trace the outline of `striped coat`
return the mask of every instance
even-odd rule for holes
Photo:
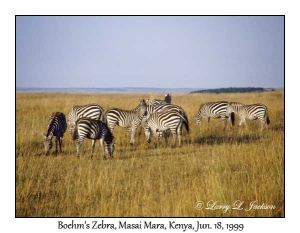
[[[80,158],[80,147],[83,141],[87,138],[92,140],[92,143],[91,158],[93,158],[93,154],[96,140],[100,140],[100,144],[103,152],[104,158],[106,158],[106,156],[111,157],[113,156],[114,148],[114,138],[110,130],[105,123],[99,120],[97,120],[85,117],[82,117],[77,120],[72,134],[73,140],[77,140],[77,157]]]
[[[60,154],[62,151],[62,139],[65,132],[67,128],[66,119],[64,113],[60,112],[53,112],[50,117],[48,121],[47,128],[47,132],[46,134],[42,133],[44,140],[44,146],[46,154],[49,152],[52,147],[52,139],[54,135],[56,138],[55,143],[56,141],[56,155],[58,152],[58,146],[59,144]]]

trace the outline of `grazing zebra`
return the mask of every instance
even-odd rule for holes
[[[144,99],[142,99],[141,101],[140,99],[140,104],[133,110],[129,111],[116,108],[111,109],[106,112],[106,118],[108,127],[109,127],[112,133],[116,125],[119,125],[120,127],[124,127],[131,130],[131,137],[130,144],[133,145],[135,141],[134,139],[135,135],[135,132],[138,126],[140,125],[143,118],[147,113],[147,107],[146,103]]]
[[[106,155],[110,157],[114,156],[113,155],[114,149],[114,138],[110,130],[105,123],[99,120],[97,120],[85,117],[80,117],[76,122],[73,132],[72,136],[73,140],[77,140],[77,157],[80,158],[80,153],[79,155],[80,147],[85,138],[92,139],[92,143],[91,158],[93,158],[93,154],[95,145],[95,141],[99,139],[100,143],[103,153],[105,159]]]
[[[147,125],[146,130],[147,141],[150,142],[150,128],[156,139],[157,141],[164,131],[170,130],[173,136],[173,146],[177,145],[176,144],[176,137],[178,137],[179,146],[181,146],[181,142],[182,124],[184,124],[186,128],[187,132],[189,132],[189,125],[187,119],[182,116],[178,111],[170,110],[171,111],[160,112],[156,112],[148,115],[146,121]]]
[[[234,123],[234,114],[228,114],[227,116],[227,110],[228,102],[224,101],[219,101],[217,102],[211,102],[205,103],[201,105],[196,116],[195,115],[196,124],[201,124],[202,120],[202,118],[206,118],[209,125],[210,118],[218,119],[219,117],[223,121],[224,127],[224,131],[226,128],[228,118],[230,118],[232,127]]]
[[[60,154],[62,151],[62,141],[63,135],[65,132],[67,128],[66,119],[64,113],[60,112],[53,112],[50,117],[48,121],[47,128],[47,132],[46,134],[42,133],[42,134],[44,138],[44,146],[46,154],[47,154],[52,147],[52,140],[53,136],[56,136],[56,156],[58,152],[58,149],[57,144],[59,144]]]
[[[165,95],[165,99],[163,100],[154,99],[152,102],[152,104],[155,103],[159,104],[164,103],[172,104],[171,103],[171,98],[172,100],[171,95],[172,94],[166,93]]]
[[[105,118],[104,111],[102,107],[96,104],[87,104],[89,105],[77,106],[73,106],[70,112],[68,118],[69,116],[68,122],[70,126],[70,134],[72,134],[73,128],[74,130],[76,120],[82,117],[86,117],[97,120],[102,120],[100,121],[105,122],[106,119]]]
[[[240,103],[236,102],[230,102],[229,104],[228,102],[227,114],[235,113],[239,116],[240,120],[239,127],[243,124],[247,125],[246,124],[246,119],[251,120],[255,120],[259,119],[261,123],[261,127],[262,131],[265,125],[266,129],[270,123],[270,120],[268,115],[268,111],[267,107],[263,104],[259,103],[258,104],[244,105]]]

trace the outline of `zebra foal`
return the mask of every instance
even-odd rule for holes
[[[80,117],[76,122],[72,135],[73,140],[77,140],[77,157],[80,158],[80,149],[81,145],[85,138],[92,139],[92,143],[91,158],[93,158],[93,154],[95,146],[95,142],[96,140],[100,140],[100,144],[103,152],[104,158],[106,158],[106,156],[111,157],[113,156],[114,148],[114,138],[110,130],[105,123],[99,120],[97,120],[85,117]]]
[[[189,127],[187,119],[182,116],[181,114],[176,111],[172,110],[168,111],[162,112],[155,112],[147,116],[146,121],[147,126],[146,129],[146,137],[148,142],[150,142],[150,128],[157,141],[159,137],[161,137],[162,134],[168,130],[170,130],[173,136],[173,146],[177,145],[176,144],[176,136],[178,139],[179,146],[181,146],[181,142],[182,126],[184,124],[186,128],[187,132],[189,132]]]
[[[235,113],[239,116],[240,120],[239,125],[240,127],[242,124],[246,125],[246,119],[251,120],[256,120],[258,119],[261,123],[261,130],[263,130],[265,125],[267,129],[269,124],[270,124],[270,120],[268,115],[268,111],[267,107],[263,104],[259,103],[256,104],[246,105],[236,102],[229,102],[228,105],[227,110],[227,114]]]
[[[54,135],[57,138],[55,139],[56,145],[56,156],[58,152],[58,146],[59,144],[60,154],[62,151],[62,139],[65,132],[67,128],[66,119],[64,113],[60,112],[53,112],[50,117],[48,121],[47,128],[47,132],[46,134],[42,133],[42,134],[44,138],[44,148],[47,155],[48,153],[52,147],[52,139]]]
[[[141,122],[143,118],[147,113],[147,107],[146,103],[144,99],[141,99],[139,105],[133,110],[124,110],[116,108],[111,109],[106,112],[106,118],[107,124],[111,131],[112,133],[116,125],[121,126],[119,127],[124,127],[131,130],[131,135],[130,144],[133,145],[135,141],[134,136],[135,138],[135,134],[137,127],[141,125]]]
[[[205,103],[201,105],[196,116],[195,117],[196,124],[200,125],[202,122],[202,118],[206,118],[207,120],[208,125],[211,117],[212,118],[216,119],[221,118],[222,121],[224,126],[224,130],[226,129],[227,123],[228,118],[230,118],[231,123],[232,127],[234,123],[234,114],[229,113],[227,112],[228,102],[226,101],[219,101],[215,102],[211,102]]]

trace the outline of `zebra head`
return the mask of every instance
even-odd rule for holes
[[[42,134],[44,138],[44,147],[46,154],[49,152],[52,147],[52,142],[53,134],[51,131],[50,133],[47,137],[47,135],[43,133]]]
[[[111,158],[113,157],[114,149],[115,149],[114,146],[115,142],[114,141],[114,137],[111,134],[112,137],[108,138],[110,139],[106,139],[105,153],[107,157],[111,157]]]
[[[171,104],[171,94],[167,93],[165,95],[165,102]]]
[[[113,157],[114,149],[115,149],[114,146],[114,141],[110,142],[112,143],[107,144],[106,151],[106,155],[109,157]]]
[[[147,105],[144,99],[141,99],[140,102],[140,115],[142,116],[146,116],[147,114]]]

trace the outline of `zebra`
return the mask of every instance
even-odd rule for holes
[[[210,118],[218,119],[219,117],[223,121],[224,127],[224,131],[226,128],[228,118],[230,118],[231,123],[232,127],[234,123],[234,114],[227,114],[227,110],[228,102],[226,101],[218,101],[216,102],[211,102],[205,103],[201,105],[196,116],[195,117],[196,124],[200,125],[202,121],[202,118],[206,118],[207,119],[207,123],[209,124]]]
[[[72,107],[68,117],[68,122],[70,126],[70,133],[72,136],[73,132],[72,133],[73,129],[74,129],[76,120],[77,120],[82,117],[88,117],[92,119],[100,120],[103,122],[105,122],[106,118],[105,117],[103,108],[97,104],[86,104],[88,105],[78,106],[76,105]]]
[[[102,148],[103,154],[105,160],[106,156],[107,156],[111,158],[113,157],[114,147],[114,137],[111,132],[110,130],[104,122],[86,117],[80,117],[76,122],[72,135],[73,140],[77,140],[77,157],[80,158],[80,147],[85,138],[92,139],[92,143],[91,158],[93,158],[93,154],[96,140],[100,139],[100,144]]]
[[[261,123],[261,129],[263,130],[265,125],[267,129],[269,124],[270,124],[270,120],[268,115],[268,111],[267,107],[263,104],[259,103],[256,104],[246,105],[236,102],[229,102],[228,105],[227,110],[227,114],[235,113],[239,116],[240,120],[239,125],[240,127],[243,123],[246,127],[246,119],[251,120],[256,120],[258,119]]]
[[[58,146],[57,144],[59,144],[60,154],[62,151],[62,139],[65,132],[67,128],[66,119],[64,113],[60,112],[53,112],[50,117],[48,121],[47,128],[47,132],[46,134],[42,133],[42,134],[44,138],[44,148],[47,155],[48,153],[52,147],[52,140],[53,136],[57,136],[56,137],[56,156],[58,152]]]
[[[187,115],[183,109],[179,106],[171,104],[164,102],[157,102],[156,100],[152,100],[147,106],[147,111],[148,115],[152,113],[159,112],[177,111],[184,119],[189,125]],[[144,117],[143,121],[142,119],[142,124],[141,124],[144,129],[146,137],[147,138],[148,136],[146,135],[150,132],[149,131],[147,132],[146,126],[147,128],[146,121],[146,117]],[[167,131],[164,131],[163,133],[166,138],[166,135]]]
[[[158,103],[158,104],[162,103],[166,103],[171,104],[171,99],[172,101],[171,94],[167,93],[165,95],[165,99],[163,100],[154,99],[152,102],[153,103]]]
[[[106,112],[106,118],[107,124],[111,131],[112,133],[116,125],[118,125],[121,127],[125,127],[126,129],[131,131],[131,137],[130,144],[133,145],[135,141],[134,136],[135,138],[135,132],[138,126],[140,125],[143,118],[147,113],[147,107],[146,103],[144,99],[141,99],[139,104],[135,109],[131,110],[124,110],[116,108],[111,109]]]
[[[155,112],[147,116],[146,121],[147,125],[146,129],[146,133],[147,141],[150,142],[150,128],[157,141],[159,137],[161,137],[162,133],[168,131],[166,130],[170,130],[173,136],[173,146],[177,145],[176,144],[176,137],[178,137],[178,142],[180,147],[181,146],[181,142],[182,124],[184,124],[187,131],[189,134],[189,125],[187,119],[182,116],[178,111],[173,110],[162,112]]]

